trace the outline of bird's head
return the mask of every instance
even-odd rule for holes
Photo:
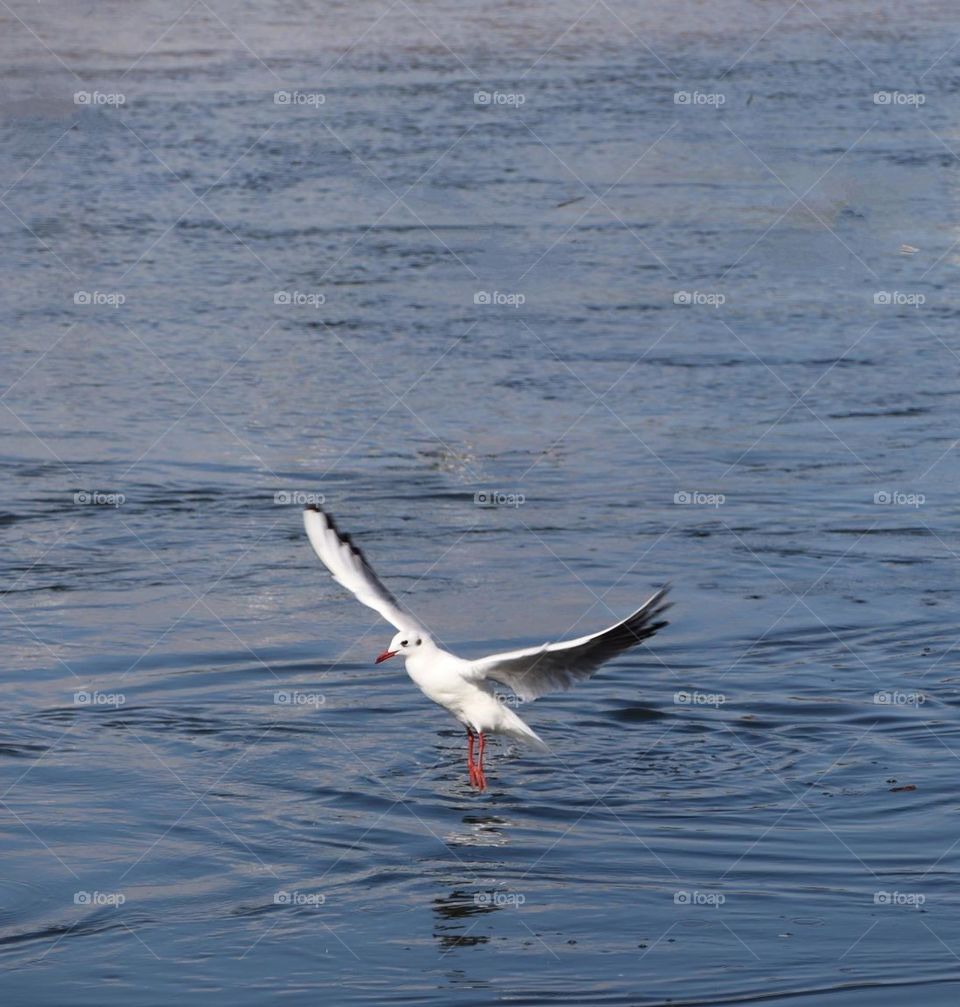
[[[380,663],[395,656],[400,656],[407,658],[414,656],[430,643],[423,631],[415,630],[402,630],[393,637],[388,648],[376,657],[376,664]]]

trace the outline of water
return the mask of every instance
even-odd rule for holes
[[[2,11],[2,537],[4,715],[0,737],[0,987],[11,1004],[275,1003],[608,1004],[779,1002],[852,1004],[955,1003],[960,972],[956,590],[957,228],[956,15],[947,5],[567,4],[482,7],[352,4],[57,7],[20,1]],[[320,494],[389,583],[447,644],[466,655],[599,629],[672,580],[672,624],[647,649],[618,659],[585,687],[520,709],[554,754],[492,746],[485,795],[468,789],[461,731],[391,664],[371,664],[393,632],[332,585],[306,545],[295,494]],[[477,507],[477,491],[523,494],[520,506]]]

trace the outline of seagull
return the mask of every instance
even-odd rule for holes
[[[376,657],[376,665],[396,656],[404,657],[407,674],[428,698],[448,710],[466,729],[469,784],[481,791],[487,787],[483,764],[486,734],[501,734],[548,752],[547,744],[498,696],[494,682],[506,686],[522,701],[531,701],[551,691],[564,690],[591,677],[603,663],[646,640],[668,624],[661,616],[670,605],[664,601],[669,587],[662,587],[631,615],[615,625],[588,636],[496,654],[468,661],[440,648],[422,624],[404,608],[384,586],[350,536],[340,533],[331,516],[313,504],[304,510],[304,525],[311,545],[336,582],[398,629],[387,648]]]

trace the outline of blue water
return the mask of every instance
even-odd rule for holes
[[[957,13],[944,4],[803,3],[473,5],[221,3],[62,6],[18,0],[0,9],[0,313],[2,716],[0,720],[0,991],[8,1004],[479,1004],[956,1003],[960,981],[957,620],[958,166]],[[446,645],[467,656],[596,630],[633,610],[660,583],[673,582],[671,626],[573,692],[519,707],[553,754],[491,744],[484,795],[469,789],[461,728],[421,696],[396,663],[372,665],[393,631],[331,583],[303,537],[300,502],[321,497],[390,585]]]

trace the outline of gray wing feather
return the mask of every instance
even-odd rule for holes
[[[340,532],[331,517],[316,506],[310,506],[304,512],[304,522],[307,533],[315,552],[337,582],[349,591],[363,604],[373,609],[399,630],[421,630],[419,624],[381,583],[359,547],[354,544],[349,535]]]
[[[670,606],[665,600],[669,587],[665,586],[654,594],[641,608],[619,623],[595,634],[570,641],[546,644],[537,647],[491,655],[472,662],[472,677],[476,679],[492,679],[509,687],[517,696],[526,701],[533,700],[549,692],[569,689],[575,684],[591,677],[603,663],[649,638],[669,624],[662,616]]]

